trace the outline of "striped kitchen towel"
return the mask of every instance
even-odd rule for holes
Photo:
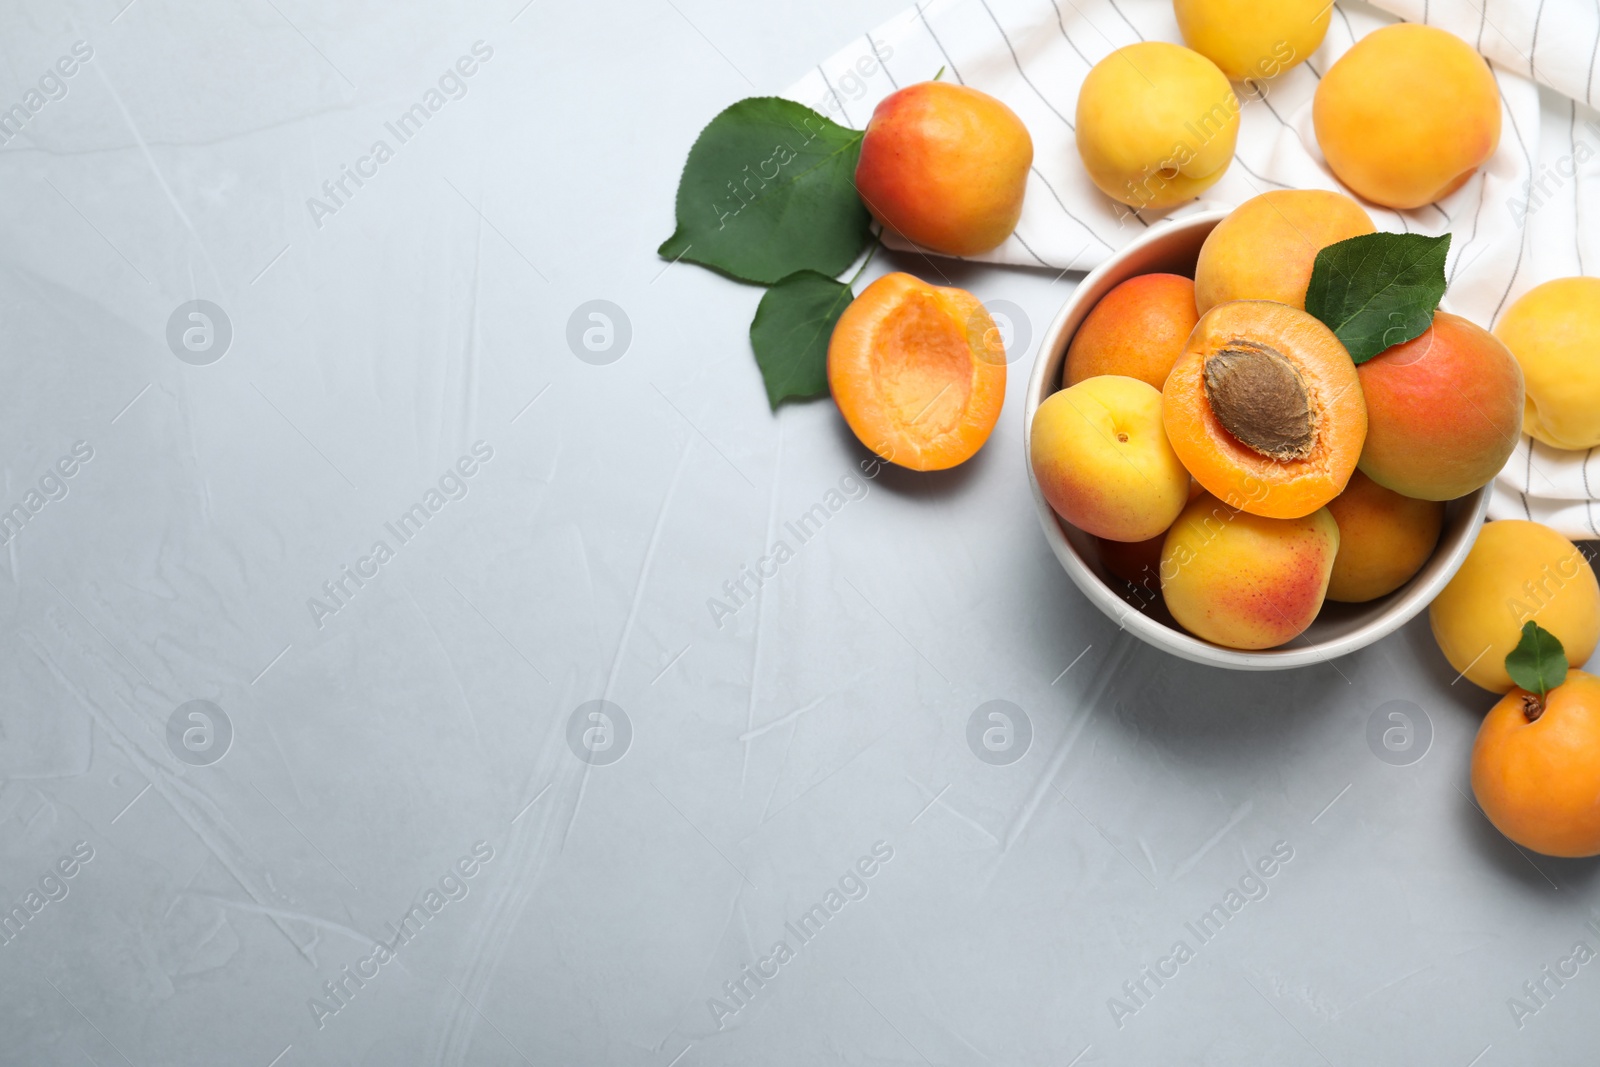
[[[1503,99],[1502,137],[1496,155],[1461,190],[1418,210],[1399,212],[1368,205],[1380,229],[1437,234],[1453,230],[1445,308],[1491,327],[1511,301],[1536,284],[1600,265],[1600,238],[1591,220],[1600,218],[1600,116],[1592,108],[1600,40],[1600,1],[1577,0],[1377,0],[1375,7],[1340,1],[1322,47],[1303,63],[1269,81],[1235,85],[1243,108],[1234,165],[1203,199],[1175,209],[1168,215],[1232,205],[1274,188],[1343,188],[1322,159],[1312,128],[1311,100],[1322,73],[1361,36],[1397,18],[1440,26],[1467,41],[1490,61]],[[1024,119],[1035,141],[1035,159],[1020,224],[1012,237],[980,260],[1063,271],[1089,270],[1164,215],[1128,209],[1097,191],[1076,156],[1073,125],[1078,87],[1090,67],[1118,47],[1144,40],[1182,41],[1169,0],[924,0],[836,52],[783,94],[847,125],[862,128],[879,100],[904,84],[930,79],[943,67],[949,80],[977,87],[1003,100]],[[1496,483],[1491,516],[1534,518],[1576,538],[1600,538],[1600,463],[1593,454],[1551,449],[1524,439]]]

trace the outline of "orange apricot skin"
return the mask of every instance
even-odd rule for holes
[[[1461,187],[1495,151],[1501,134],[1501,104],[1498,86],[1483,57],[1456,36],[1433,26],[1403,23],[1383,27],[1361,39],[1332,65],[1317,87],[1313,102],[1313,123],[1318,144],[1335,175],[1360,196],[1389,208],[1412,209],[1436,201]]]
[[[1472,492],[1489,482],[1501,470],[1518,440],[1525,403],[1522,371],[1508,349],[1489,332],[1460,316],[1438,311],[1431,328],[1416,339],[1390,348],[1357,368],[1370,422],[1359,468],[1379,484],[1411,498],[1448,501]]]
[[[917,471],[945,470],[969,459],[987,441],[999,417],[1005,396],[1006,366],[1001,334],[981,302],[963,289],[931,286],[908,274],[895,271],[874,281],[845,308],[830,338],[827,368],[830,390],[846,422],[861,443],[886,461]]]
[[[1295,519],[1272,519],[1233,509],[1207,493],[1190,502],[1167,533],[1160,562],[1163,597],[1174,618],[1190,633],[1221,646],[1255,651],[1280,646],[1302,633],[1314,620],[1323,603],[1340,536],[1338,526],[1325,508]]]
[[[1218,306],[1202,315],[1163,389],[1163,416],[1168,438],[1182,463],[1207,491],[1233,507],[1262,517],[1285,519],[1303,517],[1317,511],[1342,492],[1354,470],[1368,431],[1367,412],[1354,365],[1342,344],[1326,326],[1305,311],[1270,301],[1236,301]],[[1316,445],[1305,459],[1282,461],[1265,457],[1237,440],[1218,420],[1208,400],[1203,381],[1205,359],[1221,347],[1240,339],[1266,343],[1294,361],[1304,378],[1317,419]]]
[[[1600,854],[1600,679],[1581,670],[1572,670],[1564,683],[1546,694],[1544,711],[1530,723],[1525,710],[1533,696],[1522,689],[1513,689],[1492,708],[1480,727],[1471,758],[1471,780],[1476,799],[1491,822],[1510,840],[1533,851],[1555,857],[1580,858]]]
[[[1073,337],[1065,363],[1063,383],[1067,388],[1089,377],[1112,374],[1137,378],[1160,390],[1198,319],[1195,303],[1195,282],[1174,274],[1155,273],[1132,277],[1115,287],[1096,304]]]
[[[1197,310],[1202,313],[1222,303],[1243,299],[1273,300],[1302,309],[1316,256],[1321,249],[1344,239],[1375,232],[1374,223],[1358,202],[1340,193],[1320,190],[1273,190],[1247,200],[1221,221],[1206,238],[1196,264],[1194,285]]]
[[[1445,510],[1442,502],[1411,499],[1379,485],[1357,470],[1343,492],[1327,505],[1340,529],[1340,545],[1330,578],[1327,599],[1339,602],[1363,603],[1393,592],[1411,578],[1432,555],[1441,533]]]
[[[894,92],[878,104],[864,134],[855,177],[857,190],[870,213],[883,225],[926,249],[950,255],[973,255],[997,247],[1012,233],[1019,219],[1034,152],[1031,137],[1019,117],[1002,102],[978,90],[947,82],[922,82]]]

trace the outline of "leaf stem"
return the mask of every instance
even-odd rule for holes
[[[873,234],[873,242],[862,264],[845,284],[853,289],[854,284],[869,265],[877,250],[882,244],[881,239],[882,229],[881,225],[877,232]]]

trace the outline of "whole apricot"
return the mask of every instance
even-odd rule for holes
[[[1096,304],[1072,338],[1065,363],[1064,384],[1070,386],[1090,377],[1107,374],[1135,377],[1160,390],[1197,320],[1194,281],[1176,274],[1154,273],[1133,277],[1115,287]]]
[[[1409,580],[1433,554],[1441,532],[1445,510],[1444,503],[1407,498],[1379,485],[1357,470],[1342,493],[1327,505],[1340,529],[1340,543],[1330,579],[1327,599],[1339,602],[1362,603],[1389,594]]]
[[[1533,851],[1555,857],[1586,857],[1600,854],[1600,678],[1574,669],[1563,683],[1541,697],[1520,689],[1513,689],[1487,714],[1478,732],[1471,759],[1471,783],[1478,802],[1494,826],[1514,842]]]
[[[829,340],[827,367],[830,390],[844,418],[860,442],[885,460],[918,471],[946,469],[965,461],[983,447],[999,417],[1005,396],[1006,364],[1000,332],[980,300],[962,289],[930,286],[909,274],[894,272],[873,281],[845,308]]]
[[[1271,78],[1305,60],[1320,47],[1331,18],[1332,4],[1321,0],[1174,0],[1174,10],[1185,44],[1213,61],[1228,78],[1237,81]]]
[[[1360,40],[1329,67],[1314,93],[1313,120],[1317,141],[1333,173],[1361,197],[1390,208],[1412,209],[1434,202],[1461,187],[1496,150],[1501,132],[1501,103],[1498,87],[1485,59],[1461,39],[1435,26],[1400,22],[1378,29]]]
[[[1192,634],[1225,647],[1256,650],[1276,647],[1296,637],[1310,625],[1321,608],[1340,541],[1339,528],[1326,507],[1296,519],[1270,519],[1234,509],[1207,493],[1188,504],[1166,535],[1161,562],[1161,585],[1164,599],[1174,618]]]
[[[1169,527],[1187,501],[1190,479],[1167,440],[1161,417],[1161,394],[1147,383],[1126,376],[1102,375],[1049,395],[1036,411],[1031,430],[1030,463],[1043,497],[1062,518],[1094,536],[1120,541],[1142,541],[1157,536]]]
[[[1485,525],[1461,568],[1430,606],[1429,617],[1434,636],[1450,665],[1473,683],[1492,692],[1507,693],[1514,684],[1504,665],[1505,656],[1517,646],[1523,625],[1532,620],[1562,642],[1571,663],[1585,663],[1600,642],[1600,585],[1584,556],[1570,540],[1546,526],[1522,520],[1499,520]]]
[[[1195,271],[1195,303],[1202,314],[1214,306],[1234,300],[1271,300],[1303,309],[1314,262],[1322,248],[1346,239],[1376,231],[1369,214],[1353,199],[1340,193],[1317,190],[1273,190],[1247,200],[1216,225],[1202,245]]]
[[[1093,67],[1080,87],[1076,111],[1076,144],[1091,181],[1106,195],[1135,208],[1165,209],[1198,196],[1222,177],[1233,157],[1239,124],[1240,105],[1225,75],[1205,56],[1174,44],[1152,41],[1121,47]]]
[[[1355,368],[1345,348],[1327,326],[1303,310],[1268,301],[1237,301],[1217,306],[1202,315],[1163,387],[1163,414],[1169,441],[1186,467],[1207,490],[1232,506],[1266,518],[1296,518],[1315,512],[1343,491],[1360,455],[1367,432],[1367,413]]]
[[[1494,335],[1506,344],[1522,369],[1526,386],[1523,430],[1538,440],[1559,449],[1582,450],[1600,445],[1600,341],[1600,277],[1569,277],[1546,282],[1527,292],[1509,307],[1494,329]]]
[[[1413,340],[1391,347],[1357,368],[1370,422],[1359,468],[1381,485],[1407,496],[1431,500],[1452,500],[1486,485],[1503,467],[1519,438],[1524,392],[1522,373],[1508,349],[1489,332],[1460,316],[1438,311],[1429,330]]]
[[[1032,139],[1019,117],[1000,100],[968,86],[931,81],[908,86],[885,97],[876,107],[864,133],[855,177],[857,190],[870,213],[885,227],[932,251],[959,256],[979,254],[1000,245],[1012,232],[1019,220],[1033,155]]]

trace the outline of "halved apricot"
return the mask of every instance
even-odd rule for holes
[[[1250,300],[1221,304],[1202,315],[1163,388],[1163,418],[1169,441],[1186,468],[1208,491],[1234,508],[1268,518],[1298,518],[1315,512],[1343,491],[1360,457],[1367,430],[1367,413],[1355,364],[1333,332],[1307,312],[1276,302]]]
[[[833,330],[828,352],[828,376],[831,392],[848,425],[862,444],[887,461],[918,471],[947,469],[969,459],[987,440],[999,416],[1005,395],[1006,363],[1000,332],[980,300],[962,289],[931,286],[910,275],[896,271],[873,281],[846,309]]]

